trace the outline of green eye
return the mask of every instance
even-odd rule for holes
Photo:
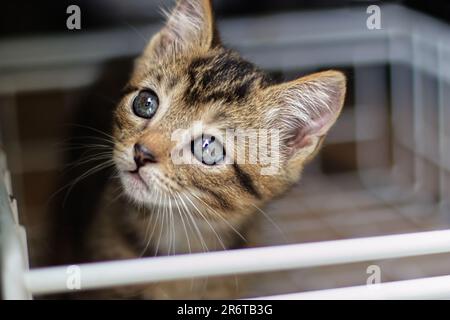
[[[159,100],[155,92],[151,90],[141,90],[138,94],[133,101],[133,112],[138,116],[142,118],[149,119],[153,117],[156,112],[159,105]]]

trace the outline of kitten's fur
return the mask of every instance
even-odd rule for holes
[[[342,107],[345,93],[345,77],[338,71],[326,71],[281,84],[273,84],[268,76],[236,53],[222,46],[214,22],[210,2],[206,0],[183,0],[178,2],[165,27],[153,37],[142,55],[137,61],[126,93],[115,111],[114,132],[114,158],[123,189],[127,197],[111,204],[114,186],[110,185],[104,197],[103,203],[86,235],[91,260],[106,260],[132,258],[162,254],[198,252],[243,246],[239,233],[245,235],[246,228],[251,227],[254,211],[268,201],[280,195],[299,179],[303,166],[317,151],[325,135],[337,118]],[[281,131],[281,168],[277,175],[260,175],[260,164],[234,164],[211,167],[203,165],[174,165],[169,155],[175,143],[171,141],[171,133],[180,128],[190,128],[195,121],[201,121],[207,130],[230,128],[275,128]],[[233,278],[210,278],[207,288],[195,289],[188,280],[102,291],[102,297],[179,298],[229,298],[237,295]],[[161,104],[153,119],[147,120],[137,117],[132,110],[133,97],[143,88],[150,88],[157,93]],[[134,143],[141,143],[157,155],[158,162],[141,168],[141,175],[151,190],[146,190],[126,173],[135,169],[133,150]],[[173,231],[168,227],[171,223],[170,217],[174,218]]]

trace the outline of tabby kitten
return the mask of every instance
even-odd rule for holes
[[[279,196],[298,180],[304,165],[317,151],[324,137],[337,118],[342,108],[345,92],[345,76],[336,70],[317,73],[286,83],[276,84],[262,71],[222,45],[215,26],[210,2],[206,0],[181,0],[176,5],[163,29],[153,37],[143,53],[137,60],[125,94],[116,109],[113,134],[115,141],[113,157],[123,191],[128,196],[111,205],[114,187],[110,186],[104,197],[104,202],[86,235],[92,260],[106,260],[229,249],[242,246],[247,228],[251,228],[255,211],[273,198]],[[233,278],[210,278],[206,288],[195,288],[189,280],[105,290],[102,297],[181,298],[228,298],[236,296]],[[249,152],[244,155],[244,161],[235,161],[237,144],[227,149],[227,144],[218,138],[218,133],[230,129],[274,129],[278,132],[279,168],[275,174],[262,174],[263,164],[249,161]],[[180,129],[190,129],[193,133],[192,139],[183,145],[173,139],[173,133]],[[181,148],[192,153],[192,163],[175,163],[173,156]],[[194,130],[201,123],[201,132]]]

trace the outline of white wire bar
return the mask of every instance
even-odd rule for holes
[[[0,271],[1,293],[3,299],[31,299],[31,295],[24,285],[23,273],[28,269],[28,260],[25,229],[19,224],[17,210],[16,201],[9,197],[12,193],[10,175],[6,165],[6,157],[0,148]]]
[[[80,285],[80,290],[181,279],[200,277],[274,271],[375,260],[450,252],[450,230],[435,231],[330,241],[259,248],[174,256],[170,257],[158,257],[86,264],[79,265]],[[26,288],[33,294],[43,294],[70,291],[67,285],[68,277],[68,266],[57,266],[30,270],[25,273],[24,280]],[[420,286],[414,290],[423,290]]]
[[[353,300],[407,300],[430,299],[450,299],[450,276],[440,276],[438,277],[433,277],[374,284],[341,288],[288,294],[269,296],[254,299],[263,300]]]

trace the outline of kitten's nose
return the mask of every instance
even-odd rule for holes
[[[137,142],[134,146],[134,160],[138,169],[143,166],[144,166],[148,163],[155,163],[157,162],[155,157],[148,148],[138,143]]]

